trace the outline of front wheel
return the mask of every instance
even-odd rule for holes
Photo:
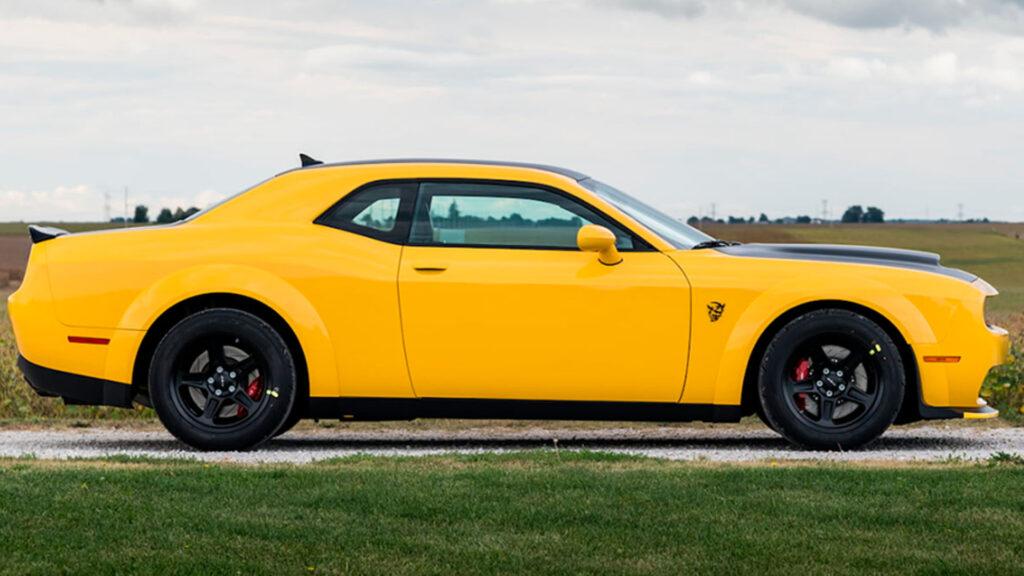
[[[862,446],[878,438],[893,422],[902,404],[905,384],[905,373],[898,348],[883,329],[866,317],[847,310],[830,309],[810,312],[795,319],[782,328],[768,345],[760,365],[758,387],[762,410],[770,425],[787,439],[801,446],[816,449],[850,449]]]
[[[209,309],[191,315],[172,327],[156,347],[149,371],[149,385],[153,406],[164,426],[181,441],[201,450],[240,450],[252,448],[273,437],[289,417],[296,394],[296,369],[287,344],[271,326],[254,315],[234,309]]]

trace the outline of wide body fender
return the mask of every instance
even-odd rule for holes
[[[121,329],[147,331],[163,313],[180,302],[196,297],[213,294],[231,294],[252,299],[275,311],[292,328],[301,347],[309,374],[311,396],[336,396],[340,394],[338,374],[328,330],[314,307],[301,292],[285,280],[259,268],[235,264],[209,264],[182,269],[166,276],[151,284],[130,303],[118,324]],[[130,370],[135,361],[136,348],[128,358],[125,354],[108,356],[108,362],[121,364],[117,368]],[[108,373],[114,367],[108,365]]]
[[[909,297],[886,283],[852,273],[844,273],[841,269],[827,274],[782,274],[765,289],[757,289],[739,282],[734,285],[701,285],[698,279],[693,292],[694,317],[692,358],[681,402],[738,405],[741,401],[746,370],[759,339],[777,319],[796,308],[819,302],[826,307],[829,302],[850,304],[870,309],[890,322],[908,343],[936,343],[936,331],[919,308]],[[723,303],[725,307],[718,320],[712,322],[702,311],[712,302]]]

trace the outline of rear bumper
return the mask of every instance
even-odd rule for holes
[[[133,395],[131,385],[54,370],[37,365],[19,355],[18,366],[30,386],[41,396],[60,397],[68,404],[85,405],[104,405],[120,407],[131,407]]]

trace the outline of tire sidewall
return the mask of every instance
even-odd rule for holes
[[[219,308],[201,311],[187,317],[171,328],[155,348],[148,375],[149,390],[154,409],[164,426],[176,437],[192,447],[203,450],[242,450],[254,448],[274,436],[287,420],[295,403],[297,378],[294,361],[286,343],[272,327],[257,316],[239,310]],[[267,395],[265,405],[248,420],[236,427],[221,430],[198,426],[179,412],[172,395],[177,393],[175,389],[175,362],[184,348],[206,334],[231,334],[239,337],[254,347],[264,360],[268,370],[267,387],[277,393]]]
[[[899,350],[886,331],[868,318],[847,310],[822,310],[805,314],[791,321],[776,334],[763,355],[759,371],[758,389],[762,410],[771,427],[791,441],[801,446],[816,449],[853,449],[874,441],[892,424],[902,405],[906,378]],[[785,389],[780,379],[798,346],[807,339],[822,332],[851,334],[877,343],[882,349],[875,357],[877,364],[877,377],[883,383],[877,405],[872,412],[854,426],[834,431],[825,431],[807,424],[788,405]]]

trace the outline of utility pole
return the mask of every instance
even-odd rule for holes
[[[957,206],[957,217],[958,221],[963,222],[964,220],[964,207],[963,203],[958,203]]]
[[[711,210],[710,217],[712,221],[716,221],[716,203],[712,202],[714,203],[711,203]]]
[[[128,226],[128,188],[129,187],[125,186],[123,196],[123,203],[124,215],[123,226],[126,227]]]
[[[827,223],[829,220],[828,199],[822,199],[822,207],[821,218],[823,223]]]

